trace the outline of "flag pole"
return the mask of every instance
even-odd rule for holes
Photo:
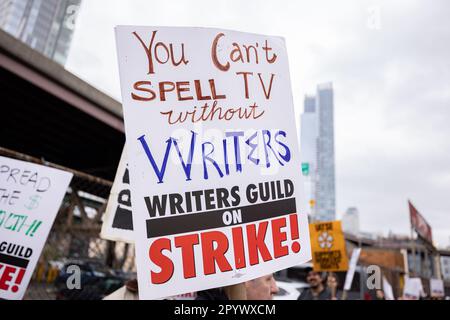
[[[412,269],[412,273],[410,269],[409,275],[415,276],[417,268],[416,261],[416,242],[414,238],[414,227],[413,225],[411,207],[412,205],[409,199],[408,200],[408,204],[410,219],[410,228],[412,247],[412,254],[413,258]]]
[[[414,230],[412,224],[411,226],[411,232],[412,250],[413,261],[412,266],[413,264],[412,272],[411,271],[410,269],[410,274],[412,273],[412,275],[415,276],[415,273],[417,269],[416,266],[416,243],[414,237]]]

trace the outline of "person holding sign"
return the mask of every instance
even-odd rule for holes
[[[250,296],[252,287],[261,284],[258,279],[268,274],[311,260],[311,255],[307,215],[302,200],[302,176],[295,171],[301,164],[290,82],[286,44],[283,38],[220,29],[143,26],[116,26],[117,48],[127,146],[130,197],[133,227],[133,237],[136,247],[136,264],[140,299],[153,299],[215,288],[232,286],[245,282]],[[265,291],[268,298],[275,289]]]

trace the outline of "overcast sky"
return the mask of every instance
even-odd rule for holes
[[[406,199],[411,200],[433,228],[434,240],[441,246],[449,245],[450,238],[450,0],[422,0],[268,1],[171,1],[154,1],[84,0],[80,9],[70,55],[66,67],[81,78],[120,101],[119,81],[113,29],[115,25],[184,26],[217,27],[285,37],[287,43],[295,107],[298,120],[303,110],[303,98],[306,93],[314,93],[317,83],[333,81],[335,105],[336,192],[338,217],[350,206],[356,206],[360,212],[361,230],[372,232],[409,234],[409,214]]]

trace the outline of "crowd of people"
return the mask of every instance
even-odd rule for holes
[[[272,273],[264,276],[250,280],[240,284],[232,286],[210,289],[197,292],[196,300],[213,300],[217,301],[230,300],[271,300],[280,291]],[[338,293],[338,278],[336,274],[332,272],[319,272],[310,267],[306,269],[306,281],[310,287],[303,289],[297,300],[346,300],[346,295]],[[134,279],[129,281],[122,287],[104,298],[106,300],[139,300],[137,279]],[[386,300],[383,289],[374,290],[374,295],[364,294],[364,300]],[[399,297],[398,300],[408,300],[407,298]],[[427,299],[426,296],[421,299]]]

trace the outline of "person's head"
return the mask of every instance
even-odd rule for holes
[[[247,299],[250,300],[269,300],[273,299],[273,295],[277,293],[279,290],[274,279],[273,274],[270,274],[265,276],[261,277],[245,282],[246,291]]]
[[[136,293],[138,293],[138,286],[137,279],[130,279],[132,280],[128,280],[125,284],[126,288],[131,292]]]
[[[318,272],[313,270],[311,267],[307,272],[307,276],[306,279],[311,288],[316,288],[322,285],[323,281],[323,277],[322,277],[321,273]]]
[[[327,286],[331,288],[336,288],[338,284],[338,282],[337,275],[333,272],[329,272],[327,276]]]
[[[376,292],[376,298],[380,300],[384,300],[385,299],[385,295],[383,290],[379,289],[377,289]]]

